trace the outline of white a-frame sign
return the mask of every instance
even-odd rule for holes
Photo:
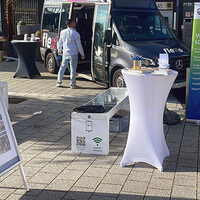
[[[16,139],[14,133],[10,120],[4,101],[4,99],[1,90],[0,91],[0,176],[4,174],[15,167],[18,166],[21,173],[23,182],[26,190],[27,191],[29,190],[24,172],[22,166],[21,162],[22,162]]]

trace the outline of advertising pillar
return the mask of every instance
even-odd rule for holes
[[[191,57],[190,66],[189,86],[188,95],[188,101],[186,115],[187,121],[193,121],[200,122],[200,27],[200,3],[195,3],[194,10],[193,32],[192,37]]]

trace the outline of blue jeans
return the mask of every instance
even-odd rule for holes
[[[76,81],[76,72],[78,61],[78,55],[75,55],[71,56],[63,56],[62,61],[58,74],[57,82],[61,83],[66,69],[69,63],[70,65],[70,85],[75,85]]]

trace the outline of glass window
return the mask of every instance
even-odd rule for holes
[[[61,9],[58,7],[46,7],[44,10],[43,20],[42,29],[48,30],[48,31],[57,33],[58,31],[59,22],[60,12]]]
[[[159,16],[156,12],[135,12],[131,11],[127,12],[121,12],[117,11],[113,13],[113,17],[116,24],[123,39],[123,40],[127,41],[140,40],[151,40],[168,39],[173,38],[172,36],[167,29],[163,22]]]
[[[97,64],[103,64],[103,56],[104,42],[103,37],[104,39],[104,34],[106,27],[107,20],[108,14],[108,10],[109,6],[107,5],[98,5],[98,7],[96,19],[94,35],[94,62]]]
[[[62,12],[61,15],[61,25],[60,26],[61,30],[65,29],[66,27],[67,29],[66,22],[69,18],[70,6],[72,4],[63,4],[63,6],[61,12]]]

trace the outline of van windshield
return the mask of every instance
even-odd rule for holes
[[[123,40],[125,41],[142,40],[155,40],[168,39],[172,39],[173,37],[169,32],[168,30],[159,16],[156,12],[151,12],[125,11],[114,11],[113,14],[113,18],[121,35]]]

